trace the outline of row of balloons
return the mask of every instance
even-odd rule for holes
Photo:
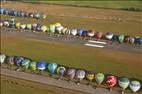
[[[24,11],[19,11],[11,9],[4,8],[0,8],[0,14],[12,16],[19,17],[28,17],[38,19],[42,18],[45,19],[48,17],[44,14],[42,13],[37,12],[39,13],[26,12]]]
[[[44,71],[48,71],[50,74],[51,77],[54,74],[58,74],[58,80],[62,79],[63,76],[67,77],[69,80],[78,79],[78,84],[77,82],[78,86],[81,80],[86,79],[89,81],[89,84],[95,80],[97,82],[98,86],[105,82],[110,90],[115,86],[116,86],[118,82],[118,84],[122,89],[122,93],[124,93],[124,90],[129,87],[133,92],[136,92],[140,90],[141,86],[141,82],[138,80],[131,80],[125,77],[117,77],[113,75],[106,75],[102,73],[96,73],[92,71],[88,71],[83,69],[79,69],[68,67],[63,66],[56,63],[48,63],[44,61],[39,61],[37,62],[22,56],[8,56],[4,54],[1,54],[0,57],[0,62],[1,64],[6,63],[10,66],[12,67],[14,65],[18,66],[18,68],[21,68],[25,70],[30,69],[31,71],[35,71],[38,70],[41,74],[43,70]]]
[[[106,32],[108,33],[103,34],[103,32],[97,32],[94,30],[88,30],[78,29],[80,28],[76,29],[70,29],[65,27],[59,23],[58,22],[54,24],[50,24],[49,26],[43,25],[36,23],[31,24],[29,23],[16,22],[15,18],[11,18],[13,19],[0,21],[0,25],[1,27],[5,26],[6,27],[10,27],[18,29],[25,30],[41,32],[46,32],[55,34],[59,34],[68,35],[66,36],[70,35],[74,36],[87,37],[91,37],[91,38],[93,37],[97,39],[98,40],[103,39],[111,41],[118,41],[120,43],[138,44],[141,45],[142,43],[142,37],[138,36],[134,37],[132,37],[125,35],[116,35],[111,32]]]

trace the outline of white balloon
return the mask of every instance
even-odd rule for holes
[[[141,85],[139,81],[131,81],[130,86],[129,84],[130,89],[134,92],[137,92],[141,87]]]
[[[2,54],[0,56],[0,62],[1,64],[4,63],[5,59],[6,59],[6,55]]]

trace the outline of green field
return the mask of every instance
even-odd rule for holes
[[[103,1],[105,0],[99,0],[101,1],[98,0],[94,1],[96,0],[91,1],[87,1],[83,0],[84,1],[80,0],[75,0],[67,1],[69,0],[65,1],[55,1],[43,0],[45,1],[41,0],[21,0],[24,2],[39,3],[47,4],[62,5],[70,6],[85,7],[91,7],[98,8],[117,9],[127,10],[127,9],[139,11],[142,11],[142,6],[141,8],[142,4],[141,5],[142,1],[138,0],[124,1],[119,1],[107,0]]]

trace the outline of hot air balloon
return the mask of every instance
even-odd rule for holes
[[[4,14],[5,9],[4,8],[0,8],[0,14]]]
[[[37,67],[36,65],[37,63],[33,61],[34,62],[31,62],[29,66],[32,71],[36,71]]]
[[[87,37],[87,31],[85,30],[83,30],[82,35],[83,37]]]
[[[56,69],[58,65],[55,63],[52,63],[48,64],[48,71],[50,72],[50,76],[52,76],[54,74]]]
[[[117,82],[117,78],[114,76],[107,76],[106,81],[107,85],[110,90],[112,90],[112,86],[113,88],[115,86]]]
[[[20,26],[20,28],[24,30],[26,28],[26,24],[25,23],[21,23]]]
[[[38,64],[36,65],[38,70],[39,70],[40,75],[46,68],[46,62],[42,61],[40,61],[36,63]]]
[[[122,77],[118,79],[118,83],[119,85],[122,89],[122,94],[124,94],[124,90],[128,87],[130,82],[128,78]]]
[[[66,68],[61,66],[57,68],[57,73],[59,76],[58,75],[58,80],[62,79],[61,78],[64,74],[66,70]]]
[[[9,21],[5,20],[3,23],[4,26],[9,27]]]
[[[62,23],[55,23],[55,33],[61,34],[61,32],[63,29],[64,27],[60,24]]]
[[[66,74],[69,79],[69,81],[73,79],[75,76],[75,74],[76,70],[72,68],[68,68],[67,70],[67,74]]]
[[[15,28],[15,23],[16,25],[15,20],[15,18],[11,18],[13,19],[10,19],[9,23],[10,27]]]
[[[63,28],[61,32],[64,36],[66,34],[68,29],[67,28]]]
[[[0,28],[3,27],[3,21],[0,21]]]
[[[77,29],[72,29],[71,32],[72,35],[75,36],[77,35]]]
[[[105,77],[103,73],[98,73],[95,75],[95,79],[98,85],[96,86],[98,86],[103,82]]]
[[[78,36],[82,36],[83,30],[81,29],[77,29],[77,34]]]
[[[33,18],[34,16],[34,14],[33,13],[29,13],[29,17]]]
[[[103,35],[103,33],[101,32],[96,32],[96,35],[95,36],[97,40],[101,39]]]
[[[130,44],[134,44],[135,40],[135,38],[134,37],[130,37],[130,41],[129,39],[130,43]]]
[[[87,33],[87,34],[89,37],[93,37],[95,35],[96,31],[94,30],[89,30]]]
[[[47,32],[48,31],[48,27],[46,25],[42,25],[41,28],[42,33],[43,32]]]
[[[115,41],[119,40],[118,39],[118,35],[113,35],[113,36],[112,40]]]
[[[12,56],[8,56],[6,60],[6,62],[9,66],[9,68],[13,68],[12,67],[15,63],[14,58],[16,57]]]
[[[125,36],[124,38],[124,42],[127,43],[129,43],[130,39],[130,36]]]
[[[55,25],[53,24],[52,23],[49,27],[49,31],[52,33],[55,33]]]
[[[39,13],[35,13],[34,16],[34,18],[39,19],[40,19],[41,14]]]
[[[134,80],[130,82],[129,86],[132,91],[135,92],[139,91],[141,87],[141,85],[139,81]]]
[[[32,25],[30,24],[26,24],[26,28],[29,30],[33,29],[32,28]]]
[[[113,33],[112,32],[108,32],[105,34],[105,38],[109,40],[111,40],[113,37]]]
[[[76,78],[80,80],[77,82],[77,85],[79,85],[81,80],[85,78],[85,71],[83,70],[77,70],[76,73]]]
[[[4,12],[5,15],[8,15],[9,14],[9,10],[7,9],[5,9]]]
[[[71,35],[71,29],[67,29],[65,33],[67,35]]]
[[[142,43],[142,38],[138,37],[136,38],[135,39],[135,44],[137,44],[141,45]]]
[[[86,77],[89,81],[88,86],[90,83],[90,81],[91,83],[94,78],[96,76],[94,75],[95,73],[91,71],[89,71],[86,73]]]
[[[48,18],[47,17],[47,15],[43,14],[42,17],[44,19]]]
[[[119,43],[123,43],[124,39],[125,36],[123,35],[119,35],[118,38]]]
[[[25,59],[24,58],[20,56],[16,56],[14,59],[15,65],[19,67],[21,66],[21,62]]]
[[[24,70],[24,71],[28,69],[29,68],[30,60],[29,59],[25,59],[21,62],[21,66]]]
[[[0,64],[4,63],[6,59],[6,55],[4,54],[0,54]]]

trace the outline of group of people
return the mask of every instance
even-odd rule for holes
[[[58,75],[58,80],[62,79],[63,76],[66,77],[71,81],[74,79],[78,80],[77,85],[84,79],[88,80],[88,84],[93,83],[94,83],[95,80],[98,85],[96,86],[100,86],[100,85],[105,83],[110,90],[118,84],[121,88],[123,93],[125,92],[123,91],[129,87],[133,92],[136,92],[140,90],[142,82],[138,80],[131,80],[128,78],[124,77],[120,77],[112,75],[106,75],[103,73],[95,73],[94,71],[90,71],[82,69],[69,67],[61,65],[58,64],[53,62],[39,61],[34,61],[28,58],[21,56],[9,56],[4,54],[0,54],[0,61],[1,65],[5,63],[6,64],[10,67],[16,66],[18,67],[17,71],[18,70],[22,69],[23,71],[30,70],[32,71],[30,72],[35,72],[37,71],[42,74],[43,71],[48,72],[50,75],[51,76],[55,74]]]

